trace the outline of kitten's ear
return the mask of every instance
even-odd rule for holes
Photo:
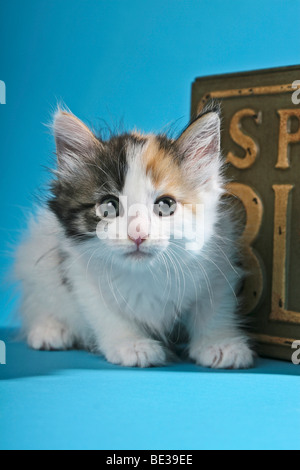
[[[201,177],[207,181],[215,175],[218,175],[221,164],[220,161],[220,120],[219,107],[201,115],[186,128],[176,142],[177,147],[183,158],[183,163],[185,170],[195,177]]]
[[[94,156],[97,150],[101,149],[102,145],[99,141],[85,124],[72,114],[59,109],[54,116],[53,128],[57,151],[57,156],[59,164],[62,164],[71,159],[85,159]]]

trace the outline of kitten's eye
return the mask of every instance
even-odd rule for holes
[[[107,196],[102,199],[102,200],[99,206],[99,213],[100,217],[105,218],[112,219],[118,217],[120,212],[120,203],[118,198],[114,196]]]
[[[176,210],[177,204],[175,200],[173,198],[165,196],[161,198],[156,201],[154,207],[154,211],[158,216],[165,217],[173,215]]]

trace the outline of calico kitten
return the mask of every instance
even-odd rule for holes
[[[241,280],[241,273],[237,267],[239,258],[234,225],[221,197],[224,193],[223,163],[220,153],[220,119],[218,107],[205,111],[183,131],[177,140],[170,140],[164,135],[144,135],[136,133],[117,135],[106,141],[96,137],[80,120],[70,113],[58,109],[53,124],[57,153],[57,167],[52,184],[52,195],[46,207],[40,209],[36,218],[32,219],[28,236],[17,251],[16,273],[23,286],[22,317],[28,344],[35,349],[67,349],[75,346],[95,350],[117,365],[146,367],[165,364],[168,341],[175,326],[180,323],[189,334],[188,352],[191,359],[203,366],[217,368],[247,368],[253,365],[253,355],[246,335],[240,327],[236,291]]]

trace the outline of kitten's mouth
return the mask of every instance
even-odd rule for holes
[[[124,254],[125,257],[128,258],[139,260],[144,259],[151,258],[153,255],[150,253],[144,251],[138,250],[137,250],[127,253]]]

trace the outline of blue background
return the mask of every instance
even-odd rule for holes
[[[123,120],[126,128],[137,126],[146,131],[159,131],[172,123],[178,130],[185,125],[189,117],[191,84],[196,76],[298,64],[300,44],[299,26],[300,0],[138,0],[0,0],[0,79],[7,83],[7,105],[0,105],[0,234],[1,276],[7,271],[13,246],[26,222],[28,209],[47,180],[46,167],[54,150],[53,140],[45,124],[49,123],[57,102],[63,102],[82,119],[100,128],[107,123],[112,126]],[[299,381],[293,365],[261,360],[253,372],[216,374],[188,365],[148,371],[125,371],[83,353],[33,353],[20,343],[8,347],[8,365],[0,370],[5,380],[1,383],[0,447],[54,447],[152,448],[227,447],[238,448],[269,447],[300,447],[300,413],[293,400],[293,396],[299,395]],[[0,295],[0,326],[11,324],[12,293],[2,281]]]
[[[299,63],[300,38],[299,31],[300,0],[142,0],[27,0],[0,0],[0,79],[5,81],[7,89],[7,105],[0,105],[0,197],[1,205],[0,234],[1,274],[6,270],[12,248],[18,236],[18,230],[26,226],[26,214],[48,178],[44,167],[50,165],[54,147],[52,137],[44,124],[49,123],[57,102],[63,102],[78,116],[100,128],[105,126],[104,121],[113,126],[123,120],[126,128],[137,127],[146,131],[159,130],[173,123],[178,130],[189,120],[191,83],[198,76],[295,64]],[[3,282],[0,294],[0,324],[6,324],[13,304],[6,286]]]

